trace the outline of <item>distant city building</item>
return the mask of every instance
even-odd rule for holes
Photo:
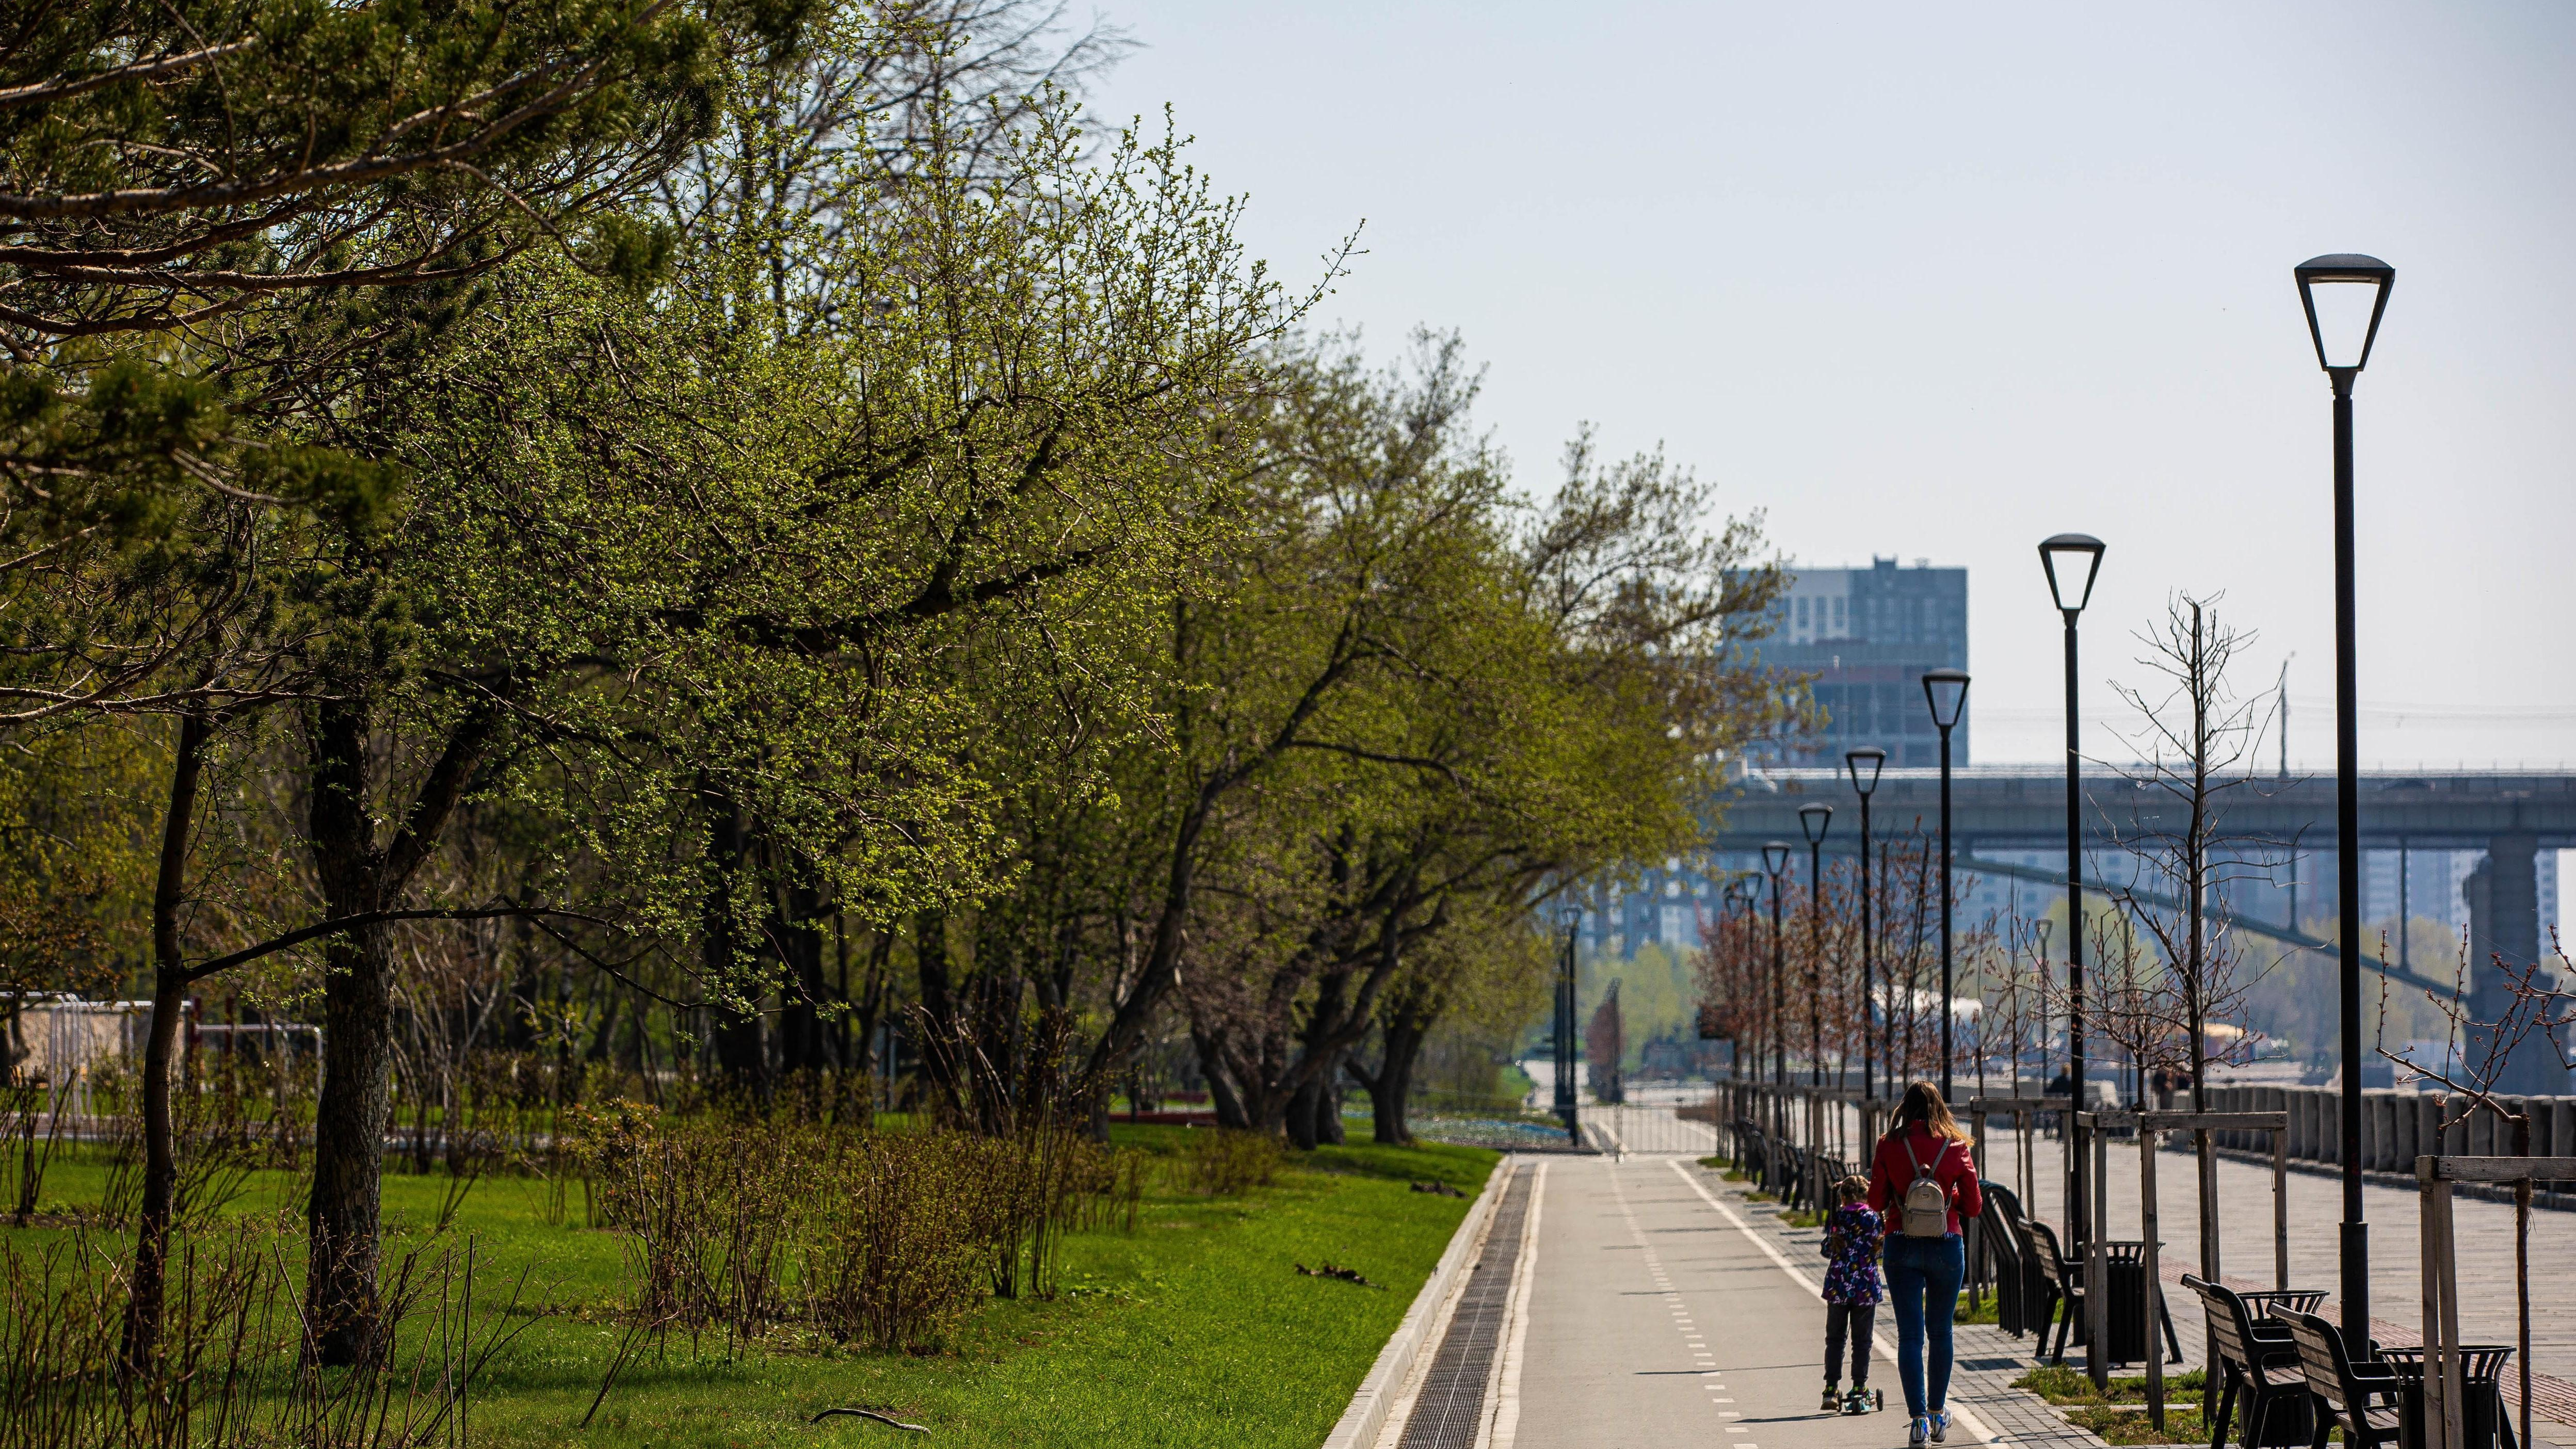
[[[1769,742],[1753,752],[1767,763],[1836,764],[1846,748],[1875,744],[1887,750],[1891,767],[1937,765],[1939,737],[1931,723],[1920,679],[1928,669],[1968,667],[1967,570],[1932,567],[1926,559],[1902,568],[1894,558],[1876,559],[1869,568],[1799,568],[1792,586],[1774,607],[1772,635],[1758,645],[1765,664],[1815,677],[1811,690],[1825,720],[1820,729]],[[1952,735],[1954,764],[1970,763],[1968,717]]]

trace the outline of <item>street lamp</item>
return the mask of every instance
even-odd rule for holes
[[[1576,1081],[1578,1067],[1575,1034],[1577,951],[1582,911],[1579,907],[1569,906],[1561,913],[1566,935],[1556,983],[1554,1061],[1554,1106],[1574,1145],[1580,1146]]]
[[[1952,907],[1952,732],[1962,717],[1970,676],[1962,670],[1942,668],[1926,671],[1921,678],[1933,722],[1939,734],[1941,874],[1940,899],[1941,939],[1941,1037],[1940,1088],[1945,1103],[1953,1097],[1951,1000],[1954,969]]]
[[[1749,877],[1739,876],[1724,886],[1722,897],[1725,907],[1739,928],[1731,935],[1732,949],[1740,950],[1745,944],[1746,931],[1742,928],[1750,919],[1750,908],[1758,891]],[[1734,1045],[1731,1055],[1731,1078],[1739,1081],[1744,1078],[1743,1062],[1744,1044],[1740,1038]],[[1758,1052],[1755,1059],[1758,1069]]]
[[[1787,842],[1774,840],[1762,847],[1763,866],[1770,885],[1770,900],[1772,951],[1770,1028],[1772,1037],[1775,1086],[1785,1085],[1785,1033],[1782,1028],[1785,1006],[1783,982],[1784,966],[1781,915],[1781,876],[1787,866],[1792,848]]]
[[[2366,364],[2393,283],[2394,269],[2376,257],[2333,253],[2302,263],[2293,270],[2320,365],[2328,373],[2333,395],[2333,496],[2336,584],[2338,800],[2337,824],[2341,1039],[2343,1061],[2341,1279],[2343,1330],[2348,1345],[2365,1344],[2369,1337],[2367,1228],[2361,1191],[2360,880],[2357,779],[2357,667],[2355,637],[2354,497],[2351,391],[2358,374]]]
[[[1864,979],[1862,1019],[1863,1101],[1875,1100],[1872,1053],[1870,1049],[1870,1016],[1876,993],[1870,869],[1871,831],[1870,802],[1886,760],[1886,750],[1871,745],[1845,751],[1847,771],[1860,801],[1860,900]],[[1892,1012],[1888,1012],[1886,1030],[1892,1033]]]
[[[1798,813],[1802,830],[1810,849],[1810,890],[1807,904],[1810,921],[1811,948],[1809,972],[1811,1047],[1810,1068],[1812,1084],[1821,1085],[1822,919],[1820,889],[1820,847],[1829,827],[1833,807],[1820,801],[1802,805]]]
[[[2072,1163],[2080,1163],[2084,1149],[2074,1113],[2085,1109],[2086,1027],[2083,993],[2082,904],[2082,830],[2078,672],[2078,616],[2089,600],[2105,545],[2093,536],[2069,533],[2051,536],[2038,547],[2054,603],[2063,620],[2066,751],[2066,816],[2070,925],[2067,969],[2070,1103],[2065,1139]],[[2070,1165],[2067,1194],[2068,1242],[2080,1249],[2087,1235],[2081,1170]],[[2099,1363],[2099,1352],[2088,1352],[2088,1361]]]

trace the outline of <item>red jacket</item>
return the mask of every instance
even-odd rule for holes
[[[1881,1139],[1874,1154],[1870,1179],[1869,1203],[1888,1223],[1891,1238],[1901,1234],[1901,1206],[1904,1194],[1916,1177],[1916,1162],[1930,1169],[1950,1200],[1949,1233],[1960,1234],[1962,1213],[1972,1218],[1982,1213],[1982,1193],[1968,1145],[1933,1133],[1919,1122]]]

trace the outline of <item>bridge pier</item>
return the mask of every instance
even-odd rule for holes
[[[2506,968],[2526,969],[2540,956],[2540,915],[2536,878],[2538,837],[2517,833],[2490,837],[2487,859],[2471,873],[2463,888],[2470,911],[2470,1012],[2477,1021],[2496,1022],[2512,1008],[2512,991]],[[2554,1043],[2535,1033],[2513,1049],[2493,1086],[2504,1093],[2556,1095],[2568,1091],[2568,1076]],[[2487,1058],[2488,1033],[2471,1033],[2467,1061],[2473,1068]]]

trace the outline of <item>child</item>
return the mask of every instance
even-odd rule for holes
[[[1869,1181],[1856,1175],[1837,1183],[1838,1204],[1827,1217],[1823,1249],[1830,1262],[1822,1290],[1828,1313],[1823,1410],[1854,1414],[1867,1413],[1874,1406],[1867,1384],[1873,1337],[1874,1308],[1884,1296],[1876,1262],[1883,1228],[1881,1215],[1868,1206]],[[1850,1350],[1853,1383],[1848,1395],[1838,1395],[1837,1388],[1847,1340]]]

